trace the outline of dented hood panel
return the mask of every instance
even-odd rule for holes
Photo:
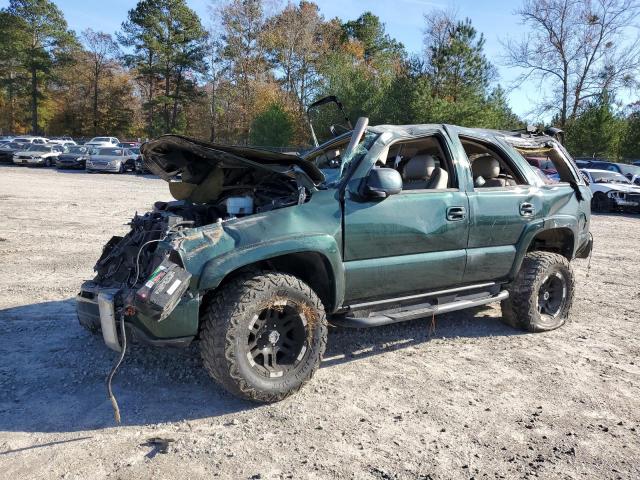
[[[261,168],[283,173],[292,169],[298,174],[303,174],[315,185],[322,183],[324,179],[322,172],[312,163],[292,154],[277,153],[265,150],[247,147],[216,144],[178,135],[164,135],[142,145],[141,150],[145,164],[150,171],[167,181],[175,178],[180,174],[182,182],[199,185],[217,168],[237,168],[248,167]]]

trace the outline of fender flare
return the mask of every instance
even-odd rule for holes
[[[575,256],[578,240],[577,227],[575,218],[568,216],[556,216],[530,222],[523,232],[518,242],[513,265],[509,275],[509,279],[513,279],[517,274],[528,251],[531,244],[537,235],[543,232],[552,230],[565,229],[570,230],[573,234],[573,245],[571,251],[571,259]]]
[[[290,238],[283,238],[237,248],[208,261],[202,269],[198,285],[200,291],[216,289],[228,275],[241,268],[263,261],[289,254],[310,252],[320,254],[331,268],[329,274],[334,278],[327,279],[333,283],[332,287],[334,302],[330,307],[332,311],[342,305],[344,299],[345,285],[344,267],[339,247],[334,237],[327,234],[308,234]]]

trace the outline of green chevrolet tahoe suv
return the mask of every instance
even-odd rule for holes
[[[127,338],[159,346],[185,346],[197,339],[205,368],[224,388],[241,397],[264,402],[277,401],[297,391],[317,370],[326,346],[328,324],[362,328],[405,321],[500,301],[505,323],[534,333],[558,328],[568,318],[574,294],[575,280],[570,261],[588,256],[593,246],[589,230],[591,193],[570,156],[554,136],[462,128],[450,125],[370,126],[362,117],[354,129],[301,156],[214,144],[174,135],[163,136],[141,147],[147,169],[166,180],[175,202],[156,202],[151,212],[133,217],[129,234],[109,240],[95,267],[95,279],[84,282],[76,301],[80,324],[102,334],[108,347],[121,351]],[[551,181],[527,162],[527,157],[545,157],[554,163],[560,181]]]

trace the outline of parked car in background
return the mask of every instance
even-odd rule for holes
[[[0,145],[7,144],[11,142],[12,142],[14,137],[8,136],[2,136],[4,137],[0,137]]]
[[[585,168],[588,168],[591,162],[591,160],[577,159],[574,160],[579,169]]]
[[[590,182],[590,188],[593,193],[591,204],[593,211],[602,212],[609,212],[617,210],[623,210],[640,211],[640,187],[633,184],[622,174],[610,170],[594,169],[589,168],[580,170]]]
[[[135,173],[137,174],[141,174],[150,173],[150,172],[144,163],[144,160],[141,152],[139,147],[135,148],[131,148],[130,150],[136,155],[135,164]]]
[[[32,136],[18,136],[20,137],[16,137],[13,141],[17,143],[39,144],[43,145],[48,143],[48,139],[44,137]]]
[[[545,157],[531,156],[532,157],[527,156],[526,159],[529,164],[541,170],[548,175],[558,172],[557,171],[553,163],[549,158]]]
[[[113,148],[117,147],[120,142],[116,137],[95,137],[83,144],[90,147],[105,148],[111,147]]]
[[[537,167],[532,165],[532,168],[537,176],[546,184],[551,184],[558,183],[559,180],[553,178],[545,173],[544,171]]]
[[[12,142],[0,146],[0,162],[5,163],[13,163],[13,158],[16,153],[28,148],[32,145],[28,143],[21,143]]]
[[[594,169],[605,170],[619,173],[623,175],[631,182],[636,185],[640,185],[640,166],[620,163],[616,163],[604,161],[594,161],[589,164],[588,169]]]
[[[54,137],[49,140],[49,144],[50,143],[58,144],[64,146],[72,145],[76,145],[76,142],[70,137]]]
[[[636,166],[640,166],[640,160],[632,162],[632,165]]]
[[[103,172],[123,173],[128,170],[135,171],[135,161],[136,155],[129,149],[115,147],[117,148],[100,148],[92,150],[89,157],[86,162],[86,169],[88,172],[105,171]]]
[[[33,144],[27,149],[16,153],[13,158],[13,163],[18,165],[41,166],[48,167],[55,166],[57,157],[63,152],[63,147],[58,145],[52,144],[43,145],[37,144]]]
[[[56,164],[57,169],[64,169],[68,168],[77,169],[85,169],[86,161],[89,157],[90,147],[78,145],[73,145],[65,148],[62,154],[61,153],[57,159]]]
[[[125,141],[119,143],[118,146],[124,148],[139,148],[141,144],[139,142],[133,141]]]

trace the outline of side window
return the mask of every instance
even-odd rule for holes
[[[614,165],[608,165],[606,169],[609,171],[618,172],[619,172],[618,168]]]
[[[461,136],[460,139],[471,165],[474,183],[474,188],[507,188],[527,184],[526,180],[520,175],[514,166],[511,158],[494,146],[480,140]]]
[[[458,183],[450,156],[441,138],[437,135],[432,135],[427,137],[399,142],[391,145],[386,154],[375,165],[380,168],[394,168],[401,174],[403,181],[403,191],[424,190],[438,190],[457,187]]]

